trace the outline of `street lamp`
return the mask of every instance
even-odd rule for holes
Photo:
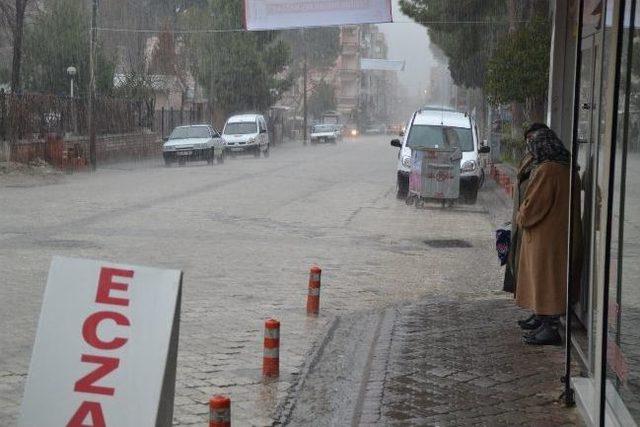
[[[78,131],[77,124],[76,109],[74,97],[74,78],[77,72],[76,68],[73,66],[69,66],[67,69],[67,73],[70,77],[70,93],[72,113],[72,121],[74,133],[77,135]]]
[[[74,96],[74,77],[77,73],[77,69],[73,66],[69,66],[67,69],[67,73],[70,77],[70,97],[73,98]]]

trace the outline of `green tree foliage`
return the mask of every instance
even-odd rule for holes
[[[279,94],[290,85],[290,81],[281,76],[290,58],[290,48],[272,32],[245,32],[236,30],[242,27],[243,2],[222,0],[209,0],[206,5],[194,5],[180,14],[179,23],[184,28],[204,30],[213,30],[209,32],[192,33],[185,36],[184,41],[192,73],[208,94],[215,108],[229,113],[247,110],[263,110],[273,104]],[[229,32],[216,32],[219,30],[232,30]]]
[[[58,94],[69,94],[69,77],[66,71],[69,66],[74,66],[78,70],[75,79],[79,95],[87,92],[90,78],[89,65],[89,35],[90,11],[86,2],[79,0],[52,0],[46,3],[45,9],[34,17],[34,22],[25,29],[25,48],[24,81],[27,89]],[[96,85],[98,92],[106,93],[110,91],[113,85],[114,62],[106,57],[99,44],[97,53],[96,78]]]
[[[327,111],[336,109],[336,105],[335,88],[324,80],[322,80],[317,86],[309,98],[309,111],[312,116],[317,118]]]
[[[506,5],[504,0],[400,0],[400,5],[403,12],[417,22],[427,26],[430,40],[444,52],[449,62],[449,69],[454,83],[461,86],[475,88],[480,88],[484,85],[486,65],[491,55],[491,48],[495,43],[496,39],[508,30],[506,15]]]
[[[543,104],[547,94],[551,36],[549,23],[544,19],[536,18],[502,40],[488,64],[485,90],[491,103],[495,105],[505,104],[510,102],[527,103],[537,105]]]
[[[313,28],[302,30],[287,30],[282,33],[282,39],[290,46],[292,59],[293,71],[297,73],[301,71],[305,53],[307,57],[308,66],[314,68],[327,68],[333,66],[341,52],[340,37],[340,29],[336,27],[324,27],[322,28]]]

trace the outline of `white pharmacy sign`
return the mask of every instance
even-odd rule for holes
[[[52,262],[46,287],[19,420],[19,426],[117,427],[170,426],[172,421],[178,339],[182,273],[178,271],[116,264],[108,262],[55,257]]]
[[[244,0],[245,12],[245,28],[251,31],[309,27],[332,26],[355,24],[378,23],[392,22],[392,9],[391,0]]]

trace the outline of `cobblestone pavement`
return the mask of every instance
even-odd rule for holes
[[[546,426],[579,425],[581,421],[576,409],[568,409],[558,401],[562,388],[560,382],[564,367],[564,354],[561,347],[533,347],[523,345],[520,340],[521,333],[514,320],[527,315],[515,308],[513,302],[504,298],[428,301],[424,303],[407,306],[389,312],[387,329],[381,334],[367,384],[360,419],[361,425],[524,425]]]
[[[352,139],[336,146],[301,146],[293,143],[274,148],[270,159],[237,158],[215,166],[199,165],[165,168],[157,161],[139,164],[117,164],[101,168],[97,173],[65,176],[48,185],[0,181],[0,325],[0,426],[12,426],[16,423],[49,264],[53,255],[106,259],[133,264],[183,269],[184,281],[174,420],[176,425],[203,425],[207,417],[207,398],[220,391],[231,395],[235,425],[267,425],[287,417],[318,353],[338,330],[335,321],[366,312],[378,313],[386,307],[431,296],[489,292],[498,288],[500,272],[492,246],[493,227],[482,204],[444,209],[430,205],[420,211],[395,200],[395,166],[397,151],[389,146],[387,137]],[[260,373],[263,319],[276,315],[282,322],[281,380],[263,384]],[[305,304],[308,268],[315,262],[323,268],[321,315],[315,319],[306,318]],[[470,247],[449,249],[427,246],[425,240],[462,239]]]
[[[455,279],[471,284],[463,294],[452,282],[449,295],[433,293],[410,303],[401,304],[374,311],[364,311],[340,316],[335,322],[320,352],[313,361],[291,411],[285,414],[284,423],[290,425],[484,425],[524,425],[541,426],[578,425],[582,423],[576,410],[566,408],[558,399],[563,388],[559,380],[564,371],[564,353],[562,347],[532,347],[521,344],[522,331],[517,327],[516,320],[528,315],[515,306],[511,297],[494,290],[501,285],[497,276],[493,288],[473,283],[473,276],[466,271]],[[488,218],[497,225],[510,216],[509,201],[501,190],[489,182],[479,202],[489,207]],[[475,248],[473,256],[483,260],[489,247],[488,242]],[[468,252],[461,257],[467,261]]]

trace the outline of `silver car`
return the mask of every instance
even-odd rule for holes
[[[209,125],[192,125],[188,126],[180,126],[175,128],[163,145],[163,157],[166,165],[169,166],[173,163],[185,164],[188,161],[207,161],[210,165],[217,159],[220,164],[223,160],[224,146],[219,132]]]

